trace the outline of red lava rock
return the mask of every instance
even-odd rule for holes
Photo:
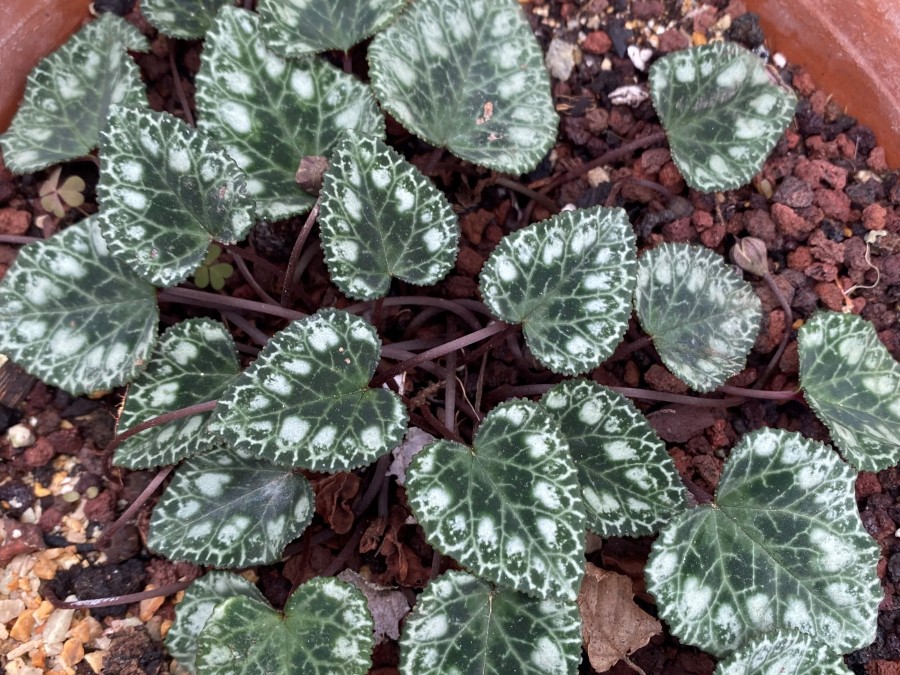
[[[809,206],[813,203],[814,197],[813,191],[806,182],[793,176],[788,176],[782,182],[771,198],[774,202],[794,208],[801,208]]]
[[[705,6],[693,15],[693,32],[705,35],[710,28],[717,20],[717,11],[715,7],[709,6]]]
[[[810,160],[801,157],[798,160],[793,173],[799,178],[814,186],[822,184],[837,190],[843,190],[847,182],[847,170],[824,160],[818,159]]]
[[[760,333],[757,339],[755,347],[760,353],[767,354],[775,350],[780,343],[785,329],[785,316],[783,310],[774,310],[768,314],[765,322],[764,331]],[[732,383],[733,386],[747,386],[745,385],[735,385]]]
[[[110,491],[106,490],[98,494],[96,498],[86,500],[84,504],[84,512],[87,518],[93,521],[104,524],[111,522],[115,519],[116,511],[116,496]]]
[[[768,212],[761,210],[753,210],[745,213],[743,218],[746,230],[749,234],[762,240],[769,246],[774,246],[776,243],[776,226]]]
[[[45,549],[46,545],[43,540],[41,528],[37,525],[19,522],[10,518],[5,517],[1,520],[4,533],[4,540],[0,547],[0,567],[5,567],[12,559],[18,555]]]
[[[876,473],[864,471],[858,475],[855,488],[856,492],[856,499],[861,500],[868,497],[873,494],[881,493],[882,489]]]
[[[798,214],[791,208],[782,204],[774,203],[771,208],[771,214],[778,228],[778,232],[786,237],[797,240],[804,240],[816,228],[816,223],[805,219]]]
[[[844,247],[842,243],[831,241],[820,229],[813,232],[808,241],[812,255],[819,261],[836,265],[844,263]]]
[[[729,434],[728,422],[724,419],[718,419],[704,432],[713,448],[723,448],[729,446],[733,441],[733,432]]]
[[[815,85],[810,74],[804,69],[800,69],[793,75],[792,84],[801,96],[806,97],[810,97],[815,90]]]
[[[690,45],[690,38],[681,31],[675,28],[670,28],[659,36],[659,51],[663,54],[688,48]]]
[[[588,131],[595,135],[600,135],[608,129],[609,125],[609,112],[604,108],[593,108],[585,113],[585,119]]]
[[[684,179],[674,162],[670,161],[664,164],[660,169],[658,179],[660,184],[667,188],[674,194],[678,194],[684,190]]]
[[[822,282],[815,284],[814,291],[817,296],[826,307],[834,311],[840,311],[843,306],[843,295],[834,282]]]
[[[613,106],[609,118],[609,126],[614,132],[623,137],[629,136],[631,131],[634,126],[634,117],[630,110],[621,106]]]
[[[881,204],[873,203],[866,207],[862,213],[862,219],[864,227],[868,230],[882,230],[886,227],[887,211]]]
[[[812,264],[813,260],[812,254],[809,248],[805,246],[801,246],[796,249],[788,253],[787,258],[788,267],[799,271],[803,271]]]
[[[795,340],[791,340],[788,344],[778,364],[779,370],[786,375],[796,375],[799,371],[799,363],[798,344]]]
[[[63,517],[66,513],[64,510],[55,506],[52,506],[43,510],[39,520],[38,524],[42,531],[46,533],[51,533],[57,525],[61,522]]]
[[[608,52],[612,46],[612,41],[606,32],[599,30],[588,34],[581,46],[582,50],[587,53],[600,55]]]
[[[707,482],[711,486],[717,486],[722,470],[722,461],[712,455],[704,454],[693,457],[693,466],[701,478]]]
[[[658,364],[652,364],[644,376],[645,381],[653,390],[681,394],[688,392],[688,386],[676,377],[669,371]]]
[[[643,152],[641,156],[640,163],[642,171],[646,174],[657,174],[667,162],[671,161],[671,155],[668,149],[661,148],[659,149],[650,149]]]
[[[9,208],[0,209],[0,234],[13,235],[23,235],[29,228],[31,221],[31,215],[27,212]]]
[[[657,0],[634,0],[632,4],[632,11],[634,18],[644,21],[651,19],[657,18],[664,13],[663,4]]]
[[[499,226],[495,224],[491,224],[486,229],[484,235],[485,240],[491,244],[496,245],[501,240],[504,235],[503,229]]]
[[[820,90],[816,90],[810,95],[809,100],[810,105],[814,113],[824,116],[829,99],[829,96],[824,92]]]
[[[900,675],[900,662],[883,660],[875,660],[867,662],[865,666],[867,675]]]
[[[480,271],[486,259],[472,248],[466,247],[462,247],[459,252],[456,264],[456,268],[461,274],[476,277]]]
[[[814,263],[805,270],[805,274],[815,281],[832,282],[836,280],[838,276],[838,271],[835,265],[824,263]]]
[[[867,160],[867,165],[871,170],[879,172],[885,172],[889,170],[889,167],[886,161],[884,148],[880,146],[876,146],[869,154]]]
[[[823,212],[826,216],[834,219],[842,223],[849,222],[850,218],[851,205],[850,198],[841,190],[817,189],[815,192],[815,203]]]
[[[62,429],[54,432],[47,435],[47,440],[53,447],[57,454],[76,455],[82,446],[83,441],[77,429]]]
[[[693,235],[693,229],[691,226],[689,218],[680,218],[663,225],[662,233],[666,241],[685,242],[691,242]]]
[[[33,468],[41,467],[47,465],[56,453],[52,444],[48,441],[46,437],[40,437],[33,445],[27,448],[23,454],[23,458],[26,466]]]
[[[481,243],[483,234],[486,227],[493,218],[493,213],[484,209],[480,209],[465,214],[460,217],[460,228],[462,233],[473,245],[477,245]]]

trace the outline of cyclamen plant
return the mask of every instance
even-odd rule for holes
[[[622,341],[632,310],[666,366],[696,392],[714,392],[743,368],[762,321],[761,302],[741,274],[706,247],[667,243],[637,256],[635,235],[623,209],[598,207],[568,211],[503,237],[479,277],[485,327],[468,306],[445,303],[477,330],[414,356],[383,342],[372,323],[348,310],[325,307],[308,316],[274,302],[242,304],[290,320],[242,371],[233,336],[218,320],[190,318],[158,334],[158,302],[198,297],[196,292],[169,289],[210,263],[209,247],[242,241],[256,222],[310,213],[295,252],[316,219],[331,280],[348,299],[385,299],[395,279],[424,287],[440,281],[454,265],[460,229],[449,201],[428,178],[386,143],[382,107],[419,138],[476,165],[515,175],[532,170],[553,145],[558,123],[539,46],[515,0],[348,0],[342,3],[259,0],[259,14],[208,0],[189,11],[173,0],[144,0],[144,14],[163,34],[206,38],[197,84],[198,127],[148,109],[128,50],[148,49],[144,36],[115,16],[104,14],[36,68],[12,128],[0,138],[6,165],[16,172],[35,171],[100,148],[99,211],[47,241],[25,245],[0,285],[0,350],[32,374],[75,395],[128,385],[113,463],[133,469],[178,466],[150,521],[148,546],[171,558],[224,569],[276,563],[312,522],[315,498],[306,473],[348,471],[402,457],[403,437],[417,435],[395,377],[421,364],[452,385],[456,360],[435,364],[456,350],[520,328],[530,352],[546,370],[569,377],[532,400],[503,401],[484,416],[469,444],[451,427],[396,473],[429,544],[462,567],[430,580],[406,620],[400,642],[403,674],[467,672],[475,660],[490,673],[576,673],[581,660],[582,626],[576,599],[582,579],[586,530],[606,537],[658,534],[646,572],[647,586],[674,635],[723,659],[717,673],[846,673],[839,655],[872,642],[879,600],[878,549],[863,529],[854,502],[855,469],[878,470],[900,461],[900,369],[865,320],[819,311],[798,331],[802,394],[830,431],[836,450],[792,432],[759,428],[733,447],[714,498],[696,505],[649,422],[623,394],[581,377],[606,361]],[[212,570],[188,588],[165,642],[179,663],[196,673],[365,673],[371,662],[374,624],[362,590],[335,578],[318,578],[297,588],[279,613],[250,582],[233,573]],[[709,192],[741,186],[755,175],[793,115],[794,95],[772,83],[759,59],[734,44],[718,43],[659,58],[650,71],[650,90],[677,165],[693,188]],[[315,53],[346,49],[374,34],[368,52],[371,86],[339,70]],[[302,157],[329,156],[320,196],[299,189],[293,175]],[[205,295],[210,306],[237,309],[218,295]],[[378,373],[383,358],[402,362]],[[284,281],[288,299],[294,265]]]

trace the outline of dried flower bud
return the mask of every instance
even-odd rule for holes
[[[329,165],[328,159],[323,156],[308,156],[302,158],[295,176],[295,180],[301,189],[314,196],[318,196],[322,186],[324,173],[328,169]]]
[[[768,272],[767,248],[763,241],[754,237],[746,237],[738,240],[732,248],[730,252],[730,257],[733,262],[742,269],[763,278]]]

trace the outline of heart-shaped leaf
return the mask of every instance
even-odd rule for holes
[[[165,35],[182,39],[190,39],[203,38],[211,26],[218,10],[223,6],[233,4],[228,0],[192,0],[188,2],[181,0],[141,0],[140,11],[152,25]]]
[[[636,266],[634,232],[623,209],[594,208],[565,212],[504,237],[488,259],[481,271],[480,286],[485,302],[496,316],[509,323],[522,323],[528,345],[538,361],[555,372],[575,374],[592,370],[610,356],[626,330],[631,311],[629,300],[634,286]]]
[[[704,247],[678,243],[666,243],[642,254],[638,262],[637,285],[633,298],[638,318],[645,332],[650,335],[663,363],[678,377],[697,391],[705,392],[713,390],[742,369],[758,334],[762,316],[762,306],[751,285],[712,251]]]
[[[431,581],[418,599],[416,607],[406,622],[400,644],[401,654],[400,672],[404,675],[443,675],[454,672],[473,672],[474,663],[480,675],[575,675],[581,660],[581,624],[578,608],[574,603],[535,599],[511,590],[498,588],[465,572],[450,571]]]
[[[329,50],[347,51],[351,47],[380,30],[402,11],[408,0],[342,0],[338,3],[331,0],[260,0],[257,8],[261,18],[261,27],[266,44],[274,51],[289,57],[296,57]]]
[[[318,58],[308,58],[288,61],[266,49],[259,31],[259,16],[245,10],[224,6],[205,42],[200,69],[196,77],[196,98],[200,128],[218,139],[248,176],[248,191],[256,199],[259,216],[268,220],[277,220],[309,210],[315,199],[297,186],[294,176],[301,158],[313,155],[328,155],[343,129],[353,129],[384,136],[384,120],[368,87]]]
[[[165,636],[165,645],[170,655],[191,673],[196,673],[195,662],[198,638],[208,619],[217,605],[233,597],[241,596],[264,602],[264,596],[254,585],[238,574],[213,570],[193,582],[176,608],[175,619]]]
[[[179,467],[153,513],[147,543],[150,548],[164,553],[173,560],[185,560],[201,565],[239,568],[275,562],[280,559],[284,546],[303,532],[311,520],[314,508],[314,496],[308,481],[301,475],[246,456],[224,446],[190,458]]]
[[[111,253],[156,286],[172,286],[183,280],[202,263],[212,240],[234,243],[247,235],[255,221],[255,205],[247,193],[246,177],[224,150],[208,137],[169,114],[133,108],[113,107],[108,125],[101,135],[102,170],[96,192],[102,205],[100,223]]]
[[[376,36],[369,48],[370,78],[381,105],[404,126],[433,145],[446,148],[462,159],[502,172],[519,174],[533,170],[555,142],[558,120],[550,94],[549,76],[544,65],[541,50],[520,7],[515,0],[418,0],[388,28]]]
[[[689,185],[699,191],[712,192],[737,188],[748,183],[759,170],[793,117],[797,99],[790,90],[773,83],[760,58],[734,43],[718,42],[668,54],[657,60],[651,68],[649,77],[651,98],[668,136],[672,157]]]
[[[664,445],[647,421],[627,398],[593,382],[582,380],[570,380],[561,383],[545,394],[541,402],[556,419],[568,444],[577,469],[587,516],[587,527],[601,536],[640,536],[654,533],[686,505],[686,494],[672,460],[667,453]]]
[[[880,550],[862,526],[856,506],[854,488],[856,473],[829,448],[791,432],[763,428],[748,435],[732,449],[721,478],[715,503],[702,505],[676,517],[656,539],[645,573],[648,590],[656,597],[660,615],[680,641],[721,656],[739,647],[754,634],[775,630],[799,630],[843,653],[864,647],[874,640],[878,606],[883,595],[876,570]]]
[[[125,50],[143,52],[149,49],[148,41],[136,28],[112,13],[105,13],[97,20],[84,27],[59,49],[41,61],[28,77],[24,99],[7,132],[0,137],[4,163],[14,173],[32,172],[55,163],[86,155],[98,144],[100,131],[106,123],[110,106],[117,104],[146,105],[146,99],[138,67],[127,54]]]
[[[136,276],[110,256],[95,217],[89,217],[48,240],[30,244],[22,248],[0,284],[0,350],[27,371],[45,382],[74,394],[106,390],[127,383],[143,368],[157,339],[158,312],[154,287]]]
[[[554,419],[537,403],[519,400],[503,403],[490,412],[479,427],[472,448],[448,441],[433,442],[415,456],[407,471],[406,486],[410,507],[432,545],[482,577],[530,595],[575,600],[583,573],[584,515],[577,475],[566,443]]]
[[[751,640],[723,661],[718,664],[714,675],[851,675],[851,671],[845,666],[842,656],[836,654],[825,645],[815,641],[811,636],[795,631],[766,634]]]
[[[147,368],[130,387],[118,423],[119,433],[154,417],[199,403],[216,399],[240,371],[232,337],[221,323],[206,319],[189,319],[170,328],[162,335]],[[202,413],[145,430],[127,439],[115,451],[114,464],[132,469],[141,469],[177,463],[183,458],[209,450],[214,446],[214,441],[205,428],[211,413]]]
[[[301,673],[305,675],[364,675],[371,665],[371,652],[373,648],[373,625],[363,594],[350,584],[333,578],[316,578],[298,588],[288,599],[283,613],[276,611],[264,601],[245,597],[234,597],[218,605],[206,623],[198,641],[197,666],[200,675],[282,675],[288,673]]]
[[[347,470],[368,464],[398,445],[406,431],[407,412],[399,397],[388,389],[372,389],[367,386],[380,357],[380,341],[374,328],[362,319],[338,310],[322,310],[314,315],[293,323],[270,339],[256,360],[221,397],[210,428],[235,447],[280,465],[326,472]]]
[[[846,459],[861,471],[880,471],[900,462],[900,366],[880,341],[873,325],[858,316],[832,312],[820,312],[813,316],[798,332],[801,383],[806,400],[829,429],[831,436]]]
[[[392,276],[417,285],[433,285],[447,274],[455,263],[459,233],[457,218],[445,196],[414,167],[377,137],[360,135],[348,131],[333,152],[330,167],[324,176],[319,221],[325,258],[333,281],[347,296],[362,299],[374,299],[386,295]]]

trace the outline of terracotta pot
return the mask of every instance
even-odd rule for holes
[[[898,0],[744,0],[748,9],[759,13],[770,47],[785,54],[789,60],[806,68],[819,88],[828,93],[850,114],[875,132],[879,143],[885,150],[888,163],[893,167],[900,167],[900,14]]]
[[[18,106],[24,91],[27,75],[39,60],[59,47],[78,29],[89,16],[90,0],[0,0],[0,59],[2,63],[0,70],[0,132],[5,131]]]

